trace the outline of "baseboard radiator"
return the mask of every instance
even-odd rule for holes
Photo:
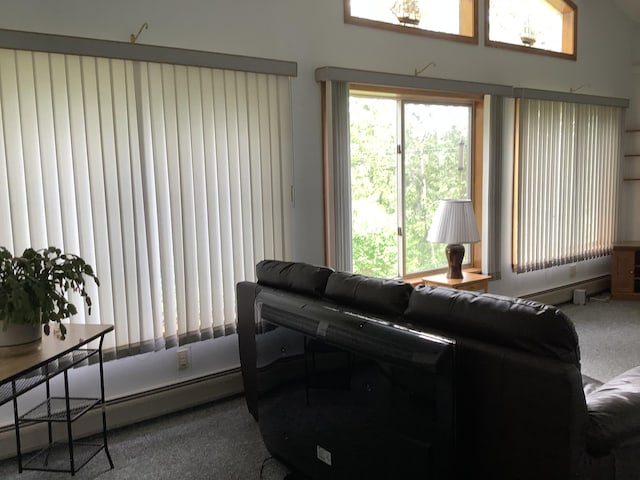
[[[582,281],[556,288],[521,296],[521,298],[525,298],[552,305],[558,305],[573,301],[573,292],[577,289],[585,289],[587,297],[599,294],[610,290],[611,280],[610,274]]]
[[[210,375],[133,395],[107,401],[106,405],[107,425],[109,430],[129,425],[237,395],[243,392],[240,368],[229,371]],[[24,424],[21,428],[21,445],[23,453],[39,450],[47,446],[47,423]],[[101,408],[96,408],[73,423],[74,439],[90,436],[101,433]],[[16,457],[15,430],[13,424],[0,428],[0,459]],[[54,441],[66,442],[66,423],[54,424]]]

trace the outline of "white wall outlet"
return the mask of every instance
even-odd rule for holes
[[[577,274],[577,267],[575,264],[569,266],[569,277],[571,278],[575,278]]]
[[[187,347],[177,349],[178,369],[181,370],[190,368],[191,363],[190,354],[190,349]]]
[[[332,465],[331,456],[331,452],[330,452],[319,445],[317,445],[317,458],[321,461],[330,466]]]

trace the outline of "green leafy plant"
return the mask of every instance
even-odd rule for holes
[[[85,288],[87,279],[93,279],[99,287],[99,281],[90,265],[77,255],[62,253],[60,249],[53,247],[37,250],[28,247],[21,256],[14,256],[6,247],[0,247],[0,320],[3,320],[5,329],[11,325],[34,325],[43,324],[45,334],[50,335],[50,322],[58,323],[62,340],[66,334],[65,325],[61,323],[63,319],[71,317],[77,313],[76,305],[69,302],[67,294],[71,290],[78,292],[88,307],[88,313],[91,313],[92,301]]]

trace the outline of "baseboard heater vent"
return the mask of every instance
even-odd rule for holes
[[[573,302],[574,290],[584,290],[586,297],[592,296],[610,290],[611,278],[609,274],[599,277],[574,283],[560,287],[525,295],[521,295],[521,298],[533,300],[552,305],[559,305],[564,303]]]
[[[243,392],[241,373],[239,368],[209,375],[132,395],[111,399],[106,402],[107,424],[109,430],[131,425],[143,421],[235,396]],[[47,428],[45,423],[34,423],[21,426],[21,447],[23,452],[31,452],[46,447]],[[74,438],[81,438],[101,433],[101,409],[97,407],[73,423]],[[15,429],[13,425],[7,425],[0,428],[0,459],[16,457]],[[66,442],[66,428],[57,428],[54,424],[54,441]]]

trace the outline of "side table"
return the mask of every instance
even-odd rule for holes
[[[105,334],[115,329],[112,325],[92,325],[68,324],[65,341],[53,335],[43,336],[39,351],[23,355],[4,358],[0,364],[0,405],[13,401],[18,471],[29,470],[68,472],[74,475],[77,471],[100,451],[104,451],[112,469],[113,465],[107,443],[102,345]],[[70,396],[68,370],[75,366],[93,358],[98,359],[100,395],[92,398],[79,398]],[[24,422],[42,422],[48,424],[48,447],[33,455],[28,461],[24,462],[21,446],[20,429]],[[94,407],[101,408],[102,424],[102,440],[97,442],[78,442],[73,439],[72,423]],[[24,393],[44,383],[46,387],[46,397],[41,404],[21,415],[18,412],[18,398]],[[66,425],[68,443],[60,450],[53,439],[52,425],[59,422]],[[64,378],[64,396],[52,396],[50,381],[60,373]],[[92,341],[98,342],[97,346],[89,346]]]
[[[446,273],[428,276],[422,278],[423,284],[429,286],[438,286],[470,291],[475,291],[488,292],[488,283],[492,276],[467,272],[463,272],[463,279],[451,279],[446,277]]]

